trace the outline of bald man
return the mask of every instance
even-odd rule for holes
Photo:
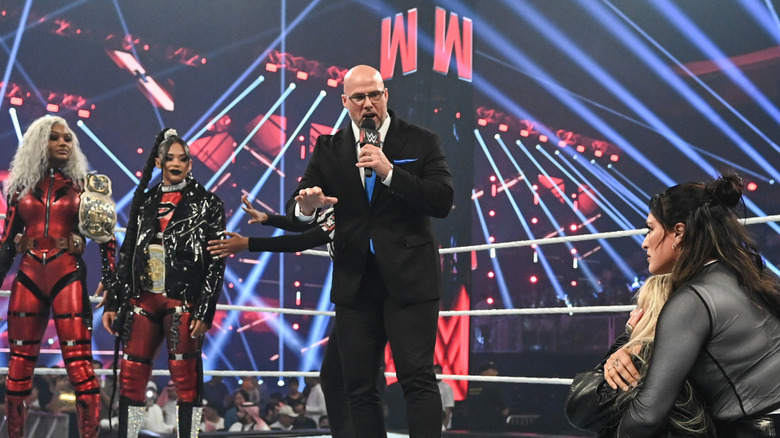
[[[334,265],[331,298],[336,307],[336,334],[355,435],[361,437],[386,437],[381,399],[376,381],[385,345],[389,341],[406,402],[410,437],[441,437],[441,401],[433,368],[441,283],[439,253],[431,228],[430,217],[445,218],[452,206],[454,188],[450,171],[437,134],[401,120],[387,109],[389,93],[378,71],[370,66],[358,65],[345,75],[342,103],[350,115],[350,124],[332,135],[321,135],[297,189],[287,204],[287,213],[301,221],[315,220],[319,209],[334,204],[336,223],[333,247]],[[361,123],[371,118],[379,132],[381,143],[362,145],[358,142]]]

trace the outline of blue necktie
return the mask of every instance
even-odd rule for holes
[[[376,179],[376,173],[372,171],[372,175],[370,177],[366,177],[366,189],[367,197],[369,202],[371,201],[375,183]]]
[[[370,177],[366,177],[366,189],[367,197],[370,204],[372,196],[376,179],[376,173],[372,171],[372,175]],[[371,253],[375,253],[372,239],[370,239],[370,249]]]

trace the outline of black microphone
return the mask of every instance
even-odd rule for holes
[[[381,148],[380,134],[376,127],[374,120],[370,118],[366,118],[361,122],[359,136],[359,143],[362,148],[365,144],[370,144]],[[372,177],[373,169],[369,167],[364,168],[366,177],[368,178]]]

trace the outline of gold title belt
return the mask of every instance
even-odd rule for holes
[[[48,236],[37,238],[29,238],[19,233],[15,239],[16,247],[18,253],[23,253],[32,250],[48,251],[56,249],[62,249],[66,250],[73,255],[81,255],[84,250],[84,240],[82,236],[74,233],[67,237],[60,238],[56,238]]]

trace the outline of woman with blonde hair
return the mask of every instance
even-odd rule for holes
[[[566,414],[572,424],[576,427],[598,433],[598,437],[616,437],[622,413],[637,394],[636,388],[623,391],[611,388],[604,379],[604,361],[598,366],[589,372],[578,374],[572,385],[566,403]],[[652,354],[657,322],[662,309],[672,291],[671,274],[665,274],[648,277],[636,295],[637,307],[632,313],[625,331],[614,343],[611,352],[621,348],[631,352],[633,362],[639,372],[638,386],[642,384],[648,372],[648,363]],[[657,436],[670,437],[706,437],[713,436],[713,425],[705,410],[705,406],[700,398],[693,390],[687,380],[678,394],[674,407],[669,415],[667,428]]]

